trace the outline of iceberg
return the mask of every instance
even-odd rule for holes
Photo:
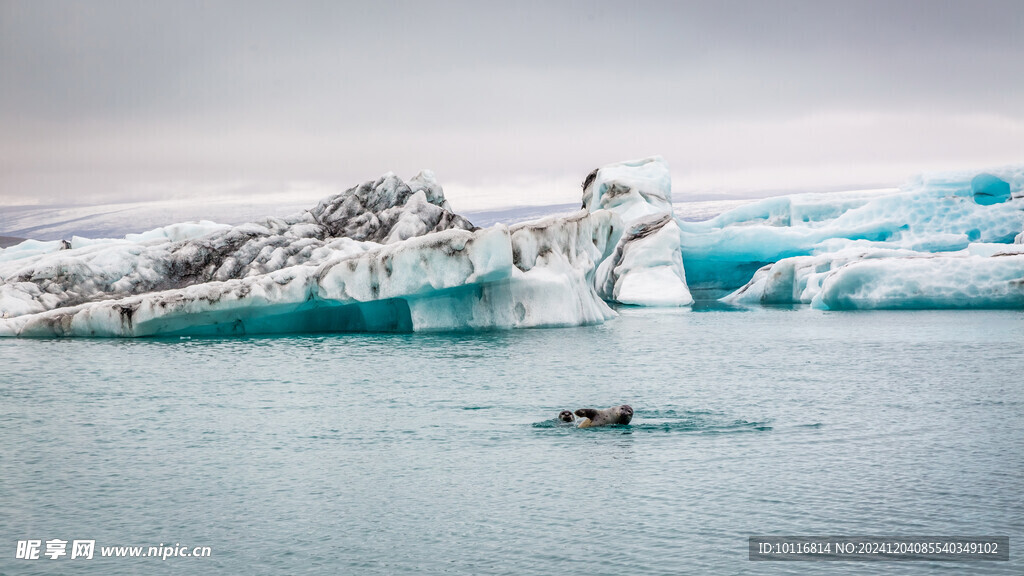
[[[643,306],[686,306],[694,302],[687,286],[681,251],[679,230],[674,221],[671,194],[671,176],[666,162],[660,156],[640,160],[609,165],[592,172],[584,181],[583,209],[592,213],[602,210],[610,211],[618,215],[627,230],[616,244],[613,257],[605,260],[598,269],[598,292],[604,299],[624,304]]]
[[[117,298],[213,282],[257,276],[298,265],[316,265],[339,255],[353,255],[380,245],[373,241],[394,242],[432,231],[473,228],[469,222],[450,211],[432,174],[424,171],[407,184],[392,173],[324,200],[313,209],[285,218],[272,218],[233,227],[207,222],[176,224],[116,240],[73,238],[69,241],[25,242],[0,252],[0,315],[9,317]]]
[[[734,304],[808,304],[815,308],[827,310],[887,309],[997,308],[1024,308],[1024,245],[976,243],[958,251],[934,253],[892,248],[882,248],[852,243],[850,247],[826,254],[786,258],[757,271],[751,281],[722,300]]]
[[[772,274],[787,278],[791,267],[799,268],[811,260],[791,258],[817,256],[836,265],[848,262],[845,249],[852,246],[877,248],[870,257],[873,261],[901,250],[932,254],[954,253],[977,243],[1012,244],[1024,228],[1024,203],[1015,197],[1000,203],[990,203],[975,196],[977,174],[965,172],[919,176],[897,190],[818,194],[800,194],[766,199],[726,212],[704,222],[678,221],[682,237],[682,252],[690,289],[704,298],[721,298],[729,302],[810,303],[799,288],[797,296],[785,297],[780,286],[764,284],[767,272],[762,269],[776,267]],[[995,178],[1019,195],[1024,185],[1024,167],[1004,168]],[[758,296],[763,286],[769,291]]]
[[[802,304],[824,310],[895,308],[1024,308],[1024,167],[918,176],[899,189],[785,196],[751,202],[702,221],[685,220],[685,208],[673,210],[670,171],[661,156],[608,165],[591,172],[583,182],[581,210],[570,215],[480,229],[452,210],[433,174],[427,170],[406,182],[391,173],[322,200],[317,206],[292,215],[230,226],[207,221],[175,224],[118,239],[30,240],[0,251],[0,336],[45,337],[78,336],[114,337],[267,334],[301,332],[474,330],[585,325],[615,318],[614,305],[688,307],[696,296],[741,305]]]
[[[25,242],[0,253],[0,335],[34,337],[75,336],[113,337],[247,334],[336,331],[418,331],[561,326],[602,322],[616,315],[596,289],[599,284],[613,294],[623,279],[645,273],[645,261],[655,270],[676,265],[676,284],[683,282],[679,254],[659,253],[660,247],[678,248],[678,233],[665,213],[653,224],[632,213],[628,224],[619,213],[626,210],[668,211],[668,169],[660,158],[636,164],[638,174],[660,172],[659,189],[645,181],[619,183],[611,176],[597,180],[615,190],[631,189],[640,201],[526,223],[479,229],[451,211],[441,188],[427,171],[405,183],[392,173],[323,200],[314,208],[286,218],[272,218],[232,227],[206,222],[174,225],[119,239]],[[640,205],[658,193],[666,199],[656,210]]]

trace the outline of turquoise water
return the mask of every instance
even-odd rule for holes
[[[0,574],[555,574],[873,574],[882,573],[1021,574],[1024,527],[1024,312],[825,313],[804,309],[669,311],[622,309],[620,318],[596,327],[439,335],[351,335],[232,339],[0,341]],[[746,538],[755,535],[1010,535],[1011,561],[978,563],[750,562]],[[555,427],[550,420],[563,408],[622,404],[637,410],[632,426],[585,430]],[[15,560],[18,539],[95,539],[94,559]],[[208,558],[99,558],[100,546],[210,546]]]

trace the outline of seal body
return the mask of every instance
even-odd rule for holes
[[[585,423],[581,422],[579,427],[592,427],[614,425],[624,425],[629,424],[633,416],[633,409],[628,405],[623,405],[600,410],[589,408],[576,410],[575,414],[578,418],[590,420]]]

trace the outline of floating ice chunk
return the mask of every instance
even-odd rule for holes
[[[814,307],[833,310],[879,309],[996,308],[1024,308],[1024,253],[1004,256],[982,257],[978,256],[952,257],[935,256],[927,258],[865,260],[840,268],[823,282],[820,293],[811,301]]]
[[[617,215],[629,230],[619,238],[613,257],[602,263],[597,271],[596,285],[602,298],[626,304],[645,306],[684,306],[694,303],[686,282],[680,243],[679,231],[674,221],[671,197],[671,180],[668,166],[660,156],[609,165],[594,171],[584,181],[583,206],[588,211],[607,210]]]
[[[746,285],[720,300],[735,304],[810,304],[813,298],[817,296],[826,277],[839,268],[855,261],[878,258],[919,257],[923,254],[909,250],[880,247],[879,243],[861,242],[850,242],[847,248],[828,252],[817,256],[801,256],[785,258],[758,269]]]
[[[594,290],[595,269],[612,254],[624,227],[618,214],[605,210],[507,227],[469,231],[467,221],[446,212],[443,194],[430,175],[423,172],[410,187],[390,175],[320,203],[315,210],[285,219],[271,218],[172,243],[170,234],[150,234],[132,241],[81,242],[79,247],[62,251],[55,245],[35,247],[45,252],[44,257],[13,261],[0,270],[4,280],[0,287],[0,335],[48,337],[63,336],[237,335],[242,334],[332,331],[409,331],[561,326],[601,322],[616,315]],[[330,236],[335,232],[350,232],[361,238],[386,236],[387,244]],[[355,205],[370,206],[378,211],[349,214]],[[453,229],[431,231],[449,224]]]
[[[704,222],[679,221],[687,282],[692,291],[706,297],[719,297],[744,285],[758,269],[786,258],[830,252],[850,241],[862,241],[884,245],[888,248],[928,252],[945,252],[961,250],[973,243],[1011,243],[1024,230],[1024,203],[1014,200],[992,205],[978,205],[971,191],[971,183],[978,173],[959,172],[954,175],[929,175],[916,178],[898,191],[800,195],[767,199],[741,207]],[[1006,168],[996,179],[1016,191],[1024,184],[1024,169]]]
[[[1001,244],[972,244],[963,250],[945,253],[929,253],[900,249],[854,246],[839,251],[819,255],[787,258],[758,270],[750,282],[722,300],[733,304],[808,304],[821,309],[966,308],[1024,308],[1024,246]]]

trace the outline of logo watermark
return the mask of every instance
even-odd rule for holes
[[[158,558],[165,560],[178,557],[187,558],[210,557],[213,550],[208,546],[184,546],[179,543],[168,545],[162,543],[158,546],[131,546],[113,545],[96,547],[96,540],[70,540],[52,539],[48,540],[38,539],[17,540],[14,559],[27,560],[35,560],[46,559],[55,560],[64,558],[72,560],[92,560],[95,556],[104,557],[125,557]]]

